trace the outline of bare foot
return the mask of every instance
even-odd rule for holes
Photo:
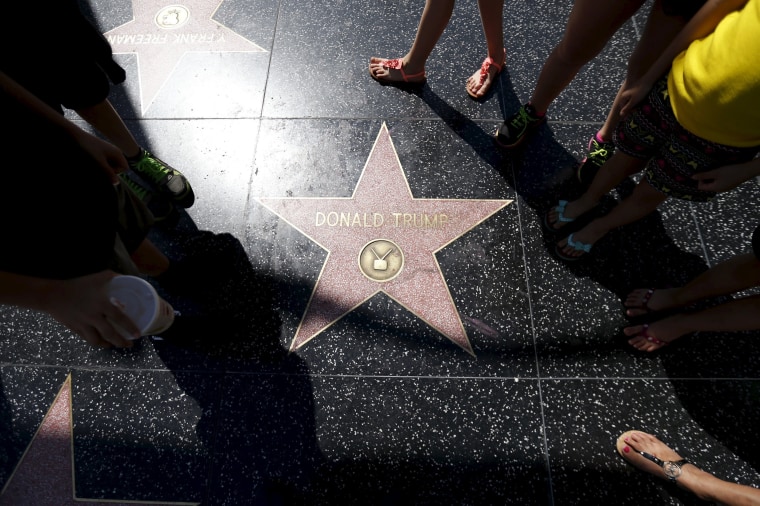
[[[416,66],[408,62],[407,57],[402,58],[390,59],[371,57],[369,65],[369,72],[371,76],[378,81],[390,83],[422,83],[426,80],[424,66]]]
[[[652,435],[638,431],[627,431],[620,436],[617,441],[616,446],[618,453],[627,461],[638,469],[660,478],[667,479],[663,469],[658,465],[640,454],[639,452],[645,452],[658,458],[663,461],[677,461],[683,459],[680,455]],[[691,469],[687,467],[682,469],[683,473],[688,473]]]
[[[623,331],[626,336],[631,337],[628,342],[633,347],[641,351],[651,352],[661,348],[666,345],[691,331],[689,328],[683,325],[684,315],[676,315],[650,324],[632,326],[624,328]]]
[[[489,55],[484,61],[480,69],[467,79],[466,84],[466,90],[471,97],[476,98],[482,98],[489,90],[506,63],[506,50],[501,59],[493,58]]]
[[[627,309],[625,314],[631,317],[639,316],[645,314],[675,307],[679,305],[674,299],[673,295],[678,290],[673,288],[671,289],[637,289],[628,294],[624,304]]]

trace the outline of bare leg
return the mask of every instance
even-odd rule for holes
[[[402,58],[404,71],[407,75],[411,75],[423,72],[427,60],[447,25],[453,12],[454,0],[427,0],[421,17],[413,44],[409,52]],[[375,78],[383,81],[404,82],[401,72],[396,69],[390,69],[383,66],[384,58],[371,57],[369,66],[370,74]]]
[[[652,187],[646,180],[642,180],[636,187],[631,196],[625,199],[607,215],[596,219],[574,234],[574,241],[586,244],[594,244],[610,231],[621,226],[637,221],[653,211],[666,199],[666,195]],[[566,237],[558,243],[558,246],[566,256],[579,256],[584,253],[576,250],[569,245]]]
[[[751,253],[734,256],[728,260],[718,264],[704,272],[682,287],[655,290],[647,302],[645,296],[647,289],[634,290],[626,299],[625,306],[631,308],[626,311],[629,316],[637,316],[646,312],[643,306],[653,311],[686,306],[701,300],[734,293],[760,285],[760,259]]]
[[[488,52],[487,56],[499,65],[503,65],[506,60],[503,35],[503,0],[478,0],[478,4],[483,28],[487,44],[487,48]],[[472,93],[479,97],[485,95],[499,71],[497,67],[491,66],[485,79],[481,82],[479,69],[467,80],[466,87]]]
[[[531,102],[538,113],[545,112],[554,99],[561,93],[574,78],[580,69],[600,52],[612,36],[643,4],[643,0],[631,0],[611,1],[577,0],[570,14],[562,40],[552,51],[543,66],[531,98]]]
[[[752,296],[734,300],[696,312],[679,314],[657,321],[646,326],[638,325],[624,328],[624,333],[631,338],[628,342],[636,349],[651,352],[684,335],[699,331],[734,332],[760,329],[760,296]],[[659,342],[648,340],[648,336],[656,338]]]
[[[752,487],[724,481],[707,472],[702,470],[691,464],[685,464],[682,469],[682,473],[676,482],[678,486],[694,494],[702,500],[733,506],[756,504],[760,504],[760,490]],[[620,436],[617,442],[617,449],[620,455],[638,469],[663,479],[667,478],[661,467],[642,456],[639,452],[645,452],[664,461],[677,461],[681,459],[680,455],[653,436],[639,431],[628,431]]]
[[[598,172],[588,189],[581,197],[567,204],[564,215],[568,218],[576,218],[589,211],[599,202],[601,198],[614,188],[627,177],[641,171],[647,161],[631,157],[621,152],[616,152],[604,165],[604,170]],[[548,221],[557,229],[562,227],[558,222],[558,213],[553,209],[548,212]]]
[[[644,31],[639,41],[629,59],[626,78],[618,92],[604,124],[597,134],[602,140],[608,142],[612,140],[612,134],[620,119],[619,112],[620,106],[619,101],[622,93],[628,84],[637,82],[646,72],[656,59],[685,25],[686,21],[681,16],[669,16],[664,13],[661,0],[656,0],[649,15]]]
[[[140,151],[140,146],[126,126],[121,118],[110,102],[106,99],[96,105],[85,108],[76,109],[77,114],[80,116],[121,150],[128,157],[136,156]]]
[[[140,271],[144,274],[151,276],[157,276],[165,272],[169,267],[169,260],[154,244],[147,239],[145,239],[130,256]]]

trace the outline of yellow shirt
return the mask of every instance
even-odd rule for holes
[[[691,43],[689,47],[674,59],[668,78],[668,90],[672,107],[679,123],[689,131],[707,140],[734,147],[747,147],[760,146],[760,0],[749,0],[741,10],[730,13],[718,24],[713,33]]]

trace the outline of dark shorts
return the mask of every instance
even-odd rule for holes
[[[76,0],[43,0],[34,13],[34,44],[28,44],[29,25],[24,21],[30,14],[28,5],[12,2],[4,6],[3,19],[0,23],[6,42],[0,57],[0,68],[6,73],[56,110],[62,112],[61,105],[74,110],[95,105],[106,99],[110,91],[110,85],[123,82],[126,76],[124,70],[113,60],[111,46],[96,27],[82,13]]]
[[[0,101],[11,128],[0,140],[0,148],[4,153],[0,175],[0,230],[4,236],[0,252],[0,271],[52,279],[67,279],[110,269],[125,273],[135,273],[129,255],[143,241],[152,222],[152,216],[142,203],[122,185],[115,188],[102,170],[72,141],[46,126],[22,116],[5,102]]]
[[[675,118],[668,95],[667,75],[657,82],[645,100],[628,116],[620,121],[616,129],[614,138],[615,144],[620,151],[629,156],[647,161],[644,171],[645,178],[653,187],[669,196],[692,201],[708,201],[715,197],[716,193],[697,189],[697,181],[691,179],[693,175],[728,165],[748,162],[754,158],[760,147],[738,148],[724,145],[703,139],[682,127]]]

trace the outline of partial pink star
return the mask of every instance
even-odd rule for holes
[[[212,19],[223,0],[189,0],[177,5],[163,0],[132,0],[134,19],[104,34],[113,48],[114,53],[136,53],[140,80],[141,105],[143,113],[147,110],[184,55],[189,52],[264,52],[264,49]]]
[[[509,204],[511,200],[414,199],[385,123],[383,124],[352,196],[348,198],[261,198],[257,200],[326,250],[328,255],[292,343],[291,350],[298,349],[344,316],[379,292],[383,292],[470,354],[474,353],[435,255],[440,250]],[[365,245],[377,239],[390,241],[400,247],[404,257],[404,264],[397,276],[388,281],[380,282],[369,278],[360,270],[358,258]]]
[[[0,506],[30,505],[39,506],[81,506],[82,501],[94,506],[138,506],[142,504],[161,505],[188,505],[196,503],[162,503],[156,502],[144,503],[137,501],[120,502],[111,500],[101,502],[94,500],[75,497],[73,462],[71,394],[71,376],[68,376],[32,441],[0,494]]]

